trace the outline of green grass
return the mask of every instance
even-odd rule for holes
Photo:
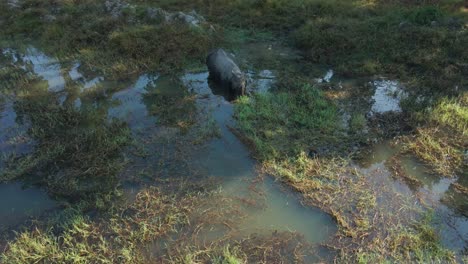
[[[276,158],[282,155],[293,155],[312,147],[320,147],[325,146],[336,139],[334,136],[335,130],[339,129],[337,108],[323,96],[322,92],[316,88],[308,85],[304,85],[296,91],[260,94],[250,97],[241,97],[236,105],[236,115],[239,126],[245,135],[252,140],[259,156],[263,159]],[[294,141],[290,141],[289,138],[294,138]]]
[[[462,136],[468,136],[468,93],[464,92],[459,98],[453,99],[449,99],[445,98],[438,104],[436,106],[430,114],[431,120],[439,125],[451,128],[453,131]]]
[[[408,151],[413,153],[432,167],[434,171],[444,176],[453,176],[466,169],[466,164],[464,164],[464,156],[463,152],[466,150],[468,139],[468,114],[467,93],[462,93],[460,96],[452,99],[445,98],[436,103],[434,107],[426,109],[418,113],[415,118],[419,125],[415,133],[412,137],[405,137],[404,151]]]
[[[43,226],[36,226],[30,230],[18,233],[15,239],[9,243],[7,249],[0,257],[1,263],[121,263],[144,263],[143,243],[148,243],[164,237],[168,234],[174,232],[175,226],[186,222],[186,213],[190,211],[194,198],[189,195],[180,197],[164,194],[156,188],[149,188],[138,193],[135,200],[132,204],[119,206],[116,211],[105,218],[99,219],[92,219],[83,215],[78,211],[72,209],[63,212],[53,221]]]
[[[464,46],[468,39],[468,34],[465,27],[468,15],[462,8],[463,0],[425,1],[389,1],[353,0],[349,1],[335,0],[270,0],[250,1],[246,0],[234,1],[219,0],[207,2],[202,0],[192,1],[162,0],[156,4],[171,9],[190,10],[194,8],[200,11],[212,21],[225,26],[237,28],[252,32],[273,32],[278,36],[285,37],[305,53],[309,61],[332,65],[338,73],[352,75],[392,74],[403,80],[411,81],[417,91],[424,89],[443,94],[454,94],[454,85],[467,86],[466,81],[463,77],[467,69],[465,64],[468,54]]]
[[[99,68],[102,74],[121,77],[136,72],[147,70],[158,71],[167,73],[182,69],[185,65],[196,63],[201,64],[216,38],[204,25],[198,28],[180,23],[173,23],[167,24],[150,19],[146,12],[145,6],[124,9],[121,16],[113,17],[110,11],[107,11],[103,2],[89,1],[81,1],[77,3],[70,1],[59,2],[27,0],[23,1],[19,9],[10,10],[5,3],[0,4],[1,18],[10,26],[0,29],[0,35],[4,36],[4,40],[15,41],[34,41],[35,45],[39,46],[47,53],[56,57],[65,58],[78,58],[86,68]],[[51,14],[55,19],[49,22],[44,18]]]
[[[236,105],[236,116],[240,133],[253,147],[254,153],[262,165],[262,171],[275,177],[291,186],[305,197],[307,201],[328,213],[335,219],[339,227],[337,238],[326,244],[339,252],[337,259],[344,262],[379,263],[387,262],[436,261],[453,262],[453,254],[441,246],[433,226],[427,224],[423,227],[414,224],[425,211],[391,189],[387,188],[391,183],[363,175],[356,167],[352,166],[347,156],[346,145],[354,141],[353,134],[343,134],[344,128],[340,127],[337,109],[333,102],[325,98],[321,91],[308,85],[290,88],[278,87],[276,92],[240,98]],[[365,125],[365,119],[357,114],[351,122],[351,131]],[[330,151],[313,157],[308,154],[309,149],[325,147]]]

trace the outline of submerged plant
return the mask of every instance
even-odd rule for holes
[[[129,141],[130,137],[128,128],[124,123],[114,120],[108,121],[104,112],[93,109],[77,109],[72,106],[63,106],[58,104],[54,97],[46,91],[36,88],[24,93],[16,103],[14,107],[20,119],[27,119],[31,124],[28,134],[36,142],[35,149],[32,153],[16,157],[10,157],[8,168],[0,175],[2,181],[22,180],[31,184],[36,184],[44,187],[50,194],[67,198],[71,200],[86,199],[93,200],[105,193],[112,192],[118,185],[118,174],[122,166],[121,150]]]

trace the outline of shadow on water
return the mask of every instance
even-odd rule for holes
[[[208,80],[208,85],[210,88],[213,94],[214,95],[218,96],[222,96],[226,101],[230,102],[235,100],[236,99],[236,95],[230,91],[229,87],[226,87],[226,85],[223,85],[214,80],[210,78]]]

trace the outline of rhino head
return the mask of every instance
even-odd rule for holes
[[[232,91],[236,93],[236,95],[245,95],[246,93],[246,79],[243,73],[239,70],[236,70],[232,72],[233,74],[231,80],[231,87]]]

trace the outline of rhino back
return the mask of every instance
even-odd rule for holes
[[[218,78],[223,81],[229,81],[232,77],[233,72],[240,72],[240,70],[234,62],[221,48],[210,54],[207,59],[207,64],[210,74],[214,74],[216,78]]]

